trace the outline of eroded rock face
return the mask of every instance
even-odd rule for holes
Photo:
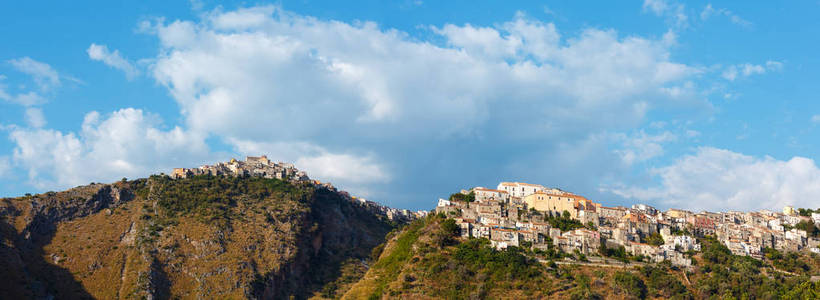
[[[385,234],[393,228],[391,221],[343,193],[304,185],[294,188],[305,195],[298,197],[277,194],[260,201],[257,194],[234,195],[237,200],[228,207],[228,219],[217,226],[195,215],[177,214],[173,216],[157,207],[164,197],[162,190],[165,186],[150,179],[108,185],[98,184],[80,187],[66,191],[0,201],[0,279],[9,278],[14,284],[0,283],[0,299],[37,298],[144,298],[163,299],[175,296],[199,298],[234,298],[241,297],[257,299],[307,298],[340,275],[339,269],[343,261],[354,259],[360,261],[369,257],[372,248],[383,242]]]
[[[121,188],[110,185],[97,184],[73,189],[59,193],[48,193],[32,197],[30,203],[29,221],[26,227],[27,232],[45,235],[54,230],[55,224],[91,215],[97,213],[102,209],[113,208],[134,199],[134,194],[129,188]]]
[[[127,185],[93,184],[55,193],[51,192],[33,196],[0,200],[0,233],[3,245],[0,249],[0,264],[6,265],[7,269],[0,266],[0,277],[7,276],[17,278],[13,281],[4,281],[0,282],[3,287],[0,291],[0,298],[8,299],[21,298],[45,298],[56,297],[56,287],[47,282],[60,281],[81,290],[79,284],[73,280],[73,275],[58,266],[71,258],[70,254],[44,253],[43,247],[51,242],[59,224],[86,217],[98,213],[104,209],[115,208],[134,199],[135,195]],[[87,272],[92,272],[103,267],[99,262],[86,267]],[[80,292],[72,294],[81,297],[91,297],[87,293]]]

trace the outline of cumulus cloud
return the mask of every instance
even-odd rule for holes
[[[677,140],[678,136],[669,131],[665,131],[656,135],[648,134],[642,130],[631,136],[627,136],[622,134],[617,137],[621,140],[623,147],[614,151],[619,155],[622,161],[627,165],[631,165],[638,162],[642,162],[662,155],[664,151],[663,144]]]
[[[616,187],[608,190],[626,198],[657,203],[665,206],[697,210],[742,210],[779,209],[786,205],[792,205],[796,207],[820,207],[820,170],[812,159],[801,157],[794,157],[785,161],[766,156],[761,158],[710,147],[701,147],[693,154],[683,156],[671,165],[653,170],[659,184],[649,187]]]
[[[110,67],[124,72],[127,78],[131,79],[140,73],[137,68],[130,62],[121,56],[118,50],[110,51],[106,45],[100,45],[92,43],[87,50],[87,53],[90,59],[102,62]]]
[[[161,130],[159,118],[138,109],[127,108],[119,110],[103,118],[97,111],[86,114],[80,133],[66,133],[50,129],[28,128],[11,128],[10,138],[16,145],[12,156],[13,162],[27,172],[30,184],[39,188],[63,188],[87,183],[91,181],[109,181],[126,176],[143,176],[163,170],[168,170],[170,166],[191,164],[205,161],[209,154],[203,137],[183,130],[177,127],[167,130]]]
[[[46,125],[46,120],[41,109],[39,108],[27,108],[25,112],[25,117],[26,121],[31,127],[38,128],[42,127]]]
[[[773,61],[768,61],[762,65],[748,63],[736,65],[732,65],[726,68],[721,75],[725,79],[731,81],[741,78],[748,77],[754,75],[761,75],[771,71],[777,71],[782,70],[783,66],[783,62]]]
[[[257,155],[264,152],[271,158],[295,163],[301,169],[306,170],[311,177],[348,185],[353,184],[358,186],[377,182],[381,183],[389,181],[390,177],[384,166],[375,160],[372,153],[361,154],[347,153],[331,153],[326,149],[319,146],[303,142],[259,142],[247,140],[230,139],[229,143],[234,145],[236,152],[243,155]]]
[[[31,182],[43,187],[52,182],[62,186],[127,176],[141,176],[172,167],[191,165],[200,158],[214,159],[204,142],[210,136],[230,146],[239,154],[268,154],[271,158],[292,161],[318,179],[329,180],[357,193],[364,192],[398,206],[420,206],[438,193],[447,194],[460,185],[488,184],[513,178],[580,190],[595,186],[598,179],[588,174],[604,174],[622,166],[618,153],[612,153],[610,132],[629,131],[640,125],[650,110],[666,107],[710,107],[697,90],[698,69],[670,59],[674,33],[658,38],[620,35],[616,30],[592,28],[563,35],[555,25],[520,15],[496,25],[446,24],[426,27],[433,37],[424,40],[371,22],[349,23],[298,15],[270,5],[228,11],[216,10],[201,14],[201,20],[142,23],[142,31],[157,35],[160,47],[158,56],[150,59],[149,74],[170,93],[179,106],[183,125],[165,130],[158,119],[141,110],[123,109],[103,118],[99,113],[89,113],[79,133],[15,128],[10,135],[17,146],[13,156],[14,163],[27,170]],[[634,160],[651,158],[659,152],[634,150]],[[98,50],[100,59],[117,54],[89,47],[89,55]],[[663,143],[647,136],[645,143]]]
[[[42,91],[46,91],[61,85],[61,78],[57,71],[47,64],[30,58],[31,57],[21,57],[23,58],[13,59],[8,61],[14,68],[21,72],[31,76]]]
[[[564,151],[587,153],[571,147],[599,147],[597,136],[604,131],[630,129],[639,124],[649,110],[669,105],[710,106],[696,93],[697,85],[691,82],[699,70],[671,60],[669,35],[659,39],[634,36],[622,37],[614,30],[590,28],[565,38],[554,24],[534,20],[522,14],[495,26],[447,24],[427,27],[434,36],[430,41],[413,38],[406,33],[370,22],[349,23],[321,20],[284,11],[272,5],[225,12],[219,10],[204,14],[202,21],[171,21],[145,26],[158,37],[162,48],[150,67],[155,80],[167,87],[181,108],[186,126],[192,131],[214,134],[236,148],[238,140],[262,143],[301,143],[321,148],[329,155],[351,155],[350,165],[379,165],[378,169],[351,167],[392,180],[389,190],[398,186],[412,194],[420,191],[397,184],[408,178],[419,178],[426,183],[452,180],[454,169],[433,172],[421,162],[439,163],[440,167],[474,169],[479,181],[500,176],[477,170],[503,169],[514,160],[535,161],[547,166]],[[515,157],[496,157],[493,164],[482,166],[475,163],[486,160],[481,153],[515,153]],[[301,160],[322,173],[317,155],[305,155]],[[571,176],[544,177],[543,172],[532,171],[533,180],[568,180]]]

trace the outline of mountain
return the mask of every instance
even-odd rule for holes
[[[165,175],[110,184],[93,184],[62,191],[22,197],[0,199],[0,299],[107,299],[232,298],[271,299],[339,296],[367,270],[366,262],[374,247],[383,243],[385,235],[405,221],[397,218],[390,219],[384,210],[329,187],[311,182],[244,176],[193,176],[175,179]]]
[[[632,252],[607,246],[602,236],[597,250],[581,245],[584,252],[567,243],[576,231],[595,235],[601,228],[570,217],[569,212],[554,216],[505,204],[504,220],[494,216],[497,205],[483,194],[501,191],[475,188],[476,193],[458,193],[449,200],[439,200],[438,213],[428,215],[381,206],[311,179],[291,165],[271,162],[265,156],[191,169],[176,169],[172,175],[155,175],[148,178],[82,186],[63,191],[0,200],[0,299],[465,299],[820,299],[820,256],[807,249],[792,251],[765,248],[760,257],[739,256],[714,234],[693,235],[699,250],[669,249],[683,254],[684,260],[654,260],[634,250],[652,246],[632,241]],[[465,216],[474,210],[489,221],[497,219],[521,228],[492,225],[490,238],[483,237],[482,228]],[[524,223],[546,228],[550,234],[537,244],[519,238],[531,233]],[[662,244],[665,238],[654,229],[644,237],[648,243]],[[645,218],[619,218],[628,225]],[[673,234],[687,234],[690,224]],[[809,229],[813,238],[819,232],[811,225]]]

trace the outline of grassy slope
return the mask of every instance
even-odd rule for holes
[[[675,268],[667,263],[627,269],[564,265],[553,268],[526,259],[521,251],[494,251],[489,248],[486,241],[473,239],[467,240],[455,238],[449,242],[442,238],[444,220],[436,215],[411,224],[388,240],[378,260],[362,279],[353,286],[342,299],[541,299],[545,298],[568,299],[708,299],[715,296],[722,299],[762,298],[815,299],[820,296],[820,284],[810,283],[807,275],[818,273],[819,258],[815,255],[801,255],[791,260],[785,255],[777,260],[757,261],[753,259],[731,255],[726,248],[710,239],[703,240],[704,252],[696,256],[697,264],[695,271],[689,272]],[[800,276],[789,276],[773,270],[771,265],[797,272]]]

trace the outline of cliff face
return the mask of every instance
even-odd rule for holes
[[[261,178],[198,177],[177,180],[156,176],[151,178],[105,185],[97,184],[75,188],[62,192],[0,200],[0,299],[50,298],[146,298],[150,299],[187,298],[249,298],[256,299],[305,298],[320,294],[331,297],[344,291],[327,290],[326,285],[335,282],[349,266],[360,265],[395,225],[382,216],[374,214],[341,193],[308,185]]]

